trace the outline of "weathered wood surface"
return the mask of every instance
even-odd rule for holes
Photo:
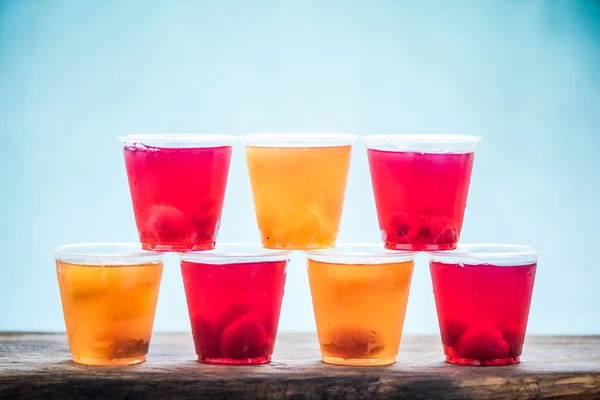
[[[384,367],[349,367],[328,365],[321,362],[316,337],[310,334],[280,334],[272,364],[249,367],[227,367],[203,365],[195,361],[190,334],[157,334],[153,337],[147,362],[139,365],[122,367],[88,367],[75,364],[70,361],[65,334],[40,334],[0,333],[0,398],[21,399],[139,399],[214,398],[241,399],[261,398],[272,399],[318,399],[337,398],[360,399],[473,399],[600,399],[600,337],[528,337],[521,364],[507,367],[461,367],[444,363],[439,338],[435,336],[404,336],[397,364]]]

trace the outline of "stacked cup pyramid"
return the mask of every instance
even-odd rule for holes
[[[355,134],[255,134],[242,137],[261,243],[217,244],[233,146],[237,138],[229,135],[129,135],[121,138],[136,225],[140,244],[86,244],[61,246],[55,250],[57,272],[70,350],[75,362],[97,365],[135,364],[145,360],[150,341],[163,266],[163,253],[176,252],[179,256],[196,354],[201,363],[230,365],[270,363],[275,343],[288,264],[292,251],[299,250],[305,254],[322,361],[344,365],[382,365],[395,363],[401,340],[416,252],[428,252],[444,354],[449,363],[469,365],[505,365],[520,362],[537,262],[537,250],[527,246],[459,244],[478,137],[449,135],[376,135],[364,136],[382,243],[337,243]]]

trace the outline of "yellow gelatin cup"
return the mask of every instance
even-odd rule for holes
[[[329,248],[335,246],[340,224],[346,189],[352,146],[356,136],[344,134],[256,134],[244,136],[247,163],[258,226],[260,231],[263,247],[273,249],[307,250]]]
[[[70,351],[74,362],[90,365],[122,365],[135,364],[145,361],[151,336],[163,267],[162,253],[141,250],[141,245],[115,244],[83,244],[62,246],[55,250],[56,268]]]
[[[318,336],[323,361],[330,364],[347,365],[385,365],[395,363],[399,349],[407,305],[414,264],[414,253],[385,250],[382,245],[344,244],[331,249],[306,252],[309,279]]]

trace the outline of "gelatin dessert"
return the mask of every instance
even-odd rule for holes
[[[343,365],[383,365],[395,363],[399,348],[403,327],[414,263],[414,253],[386,251],[382,246],[372,245],[350,245],[344,244],[332,249],[317,251],[307,251],[308,273],[319,342],[323,361],[327,363]]]
[[[292,134],[266,135],[248,135],[243,138],[246,145],[246,158],[251,185],[257,221],[264,247],[274,249],[319,249],[335,246],[342,214],[351,155],[351,149],[355,136],[338,134]]]
[[[368,158],[379,224],[383,240],[387,249],[419,251],[449,250],[455,248],[460,238],[474,158],[474,151],[478,138],[467,136],[437,135],[377,135],[364,137],[368,147]]]
[[[138,245],[123,246],[99,245],[78,246],[74,245],[57,248],[56,268],[69,345],[73,361],[83,364],[96,365],[119,365],[134,364],[145,361],[149,347],[163,267],[161,255],[156,255],[143,253]],[[116,250],[109,254],[106,250],[111,248]]]
[[[240,365],[268,363],[271,359],[276,338],[285,281],[289,252],[275,252],[251,246],[233,245],[223,245],[210,252],[182,253],[181,267],[196,353],[200,362],[212,364]]]
[[[220,224],[232,150],[233,137],[222,135],[133,135],[122,138],[124,145],[124,155],[134,213],[140,239],[144,249],[160,251],[180,251],[212,249],[215,245]]]
[[[537,250],[526,246],[503,246],[460,245],[456,251],[432,253],[430,268],[443,347],[448,363],[466,365],[505,365],[519,363],[524,341],[537,265]]]

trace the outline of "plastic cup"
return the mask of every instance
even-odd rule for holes
[[[151,336],[163,267],[162,254],[154,252],[143,251],[138,244],[121,244],[99,243],[60,246],[55,250],[56,268],[69,346],[73,362],[90,365],[124,365],[141,363],[146,360]]]
[[[454,249],[460,238],[474,158],[474,152],[480,137],[452,135],[371,135],[363,138],[368,148],[368,158],[381,235],[387,249],[419,251],[433,251]]]
[[[514,364],[519,363],[525,336],[539,251],[532,247],[512,245],[460,245],[454,251],[430,253],[430,268],[441,335],[446,361],[453,364],[493,366]]]
[[[246,147],[246,157],[257,220],[263,247],[273,249],[291,249],[298,250],[327,248],[335,246],[344,202],[352,145],[357,136],[345,134],[255,134],[242,137]]]
[[[227,182],[234,136],[222,135],[187,134],[153,134],[151,135],[132,135],[119,138],[123,143],[124,156],[136,223],[143,248],[147,250],[164,251],[180,251],[213,249],[215,245],[219,228]]]
[[[180,253],[182,273],[195,348],[199,362],[210,364],[227,365],[241,365],[262,364],[270,362],[275,343],[290,251],[264,250],[260,245],[234,244],[217,245],[214,250],[199,252]]]
[[[318,336],[323,361],[330,364],[363,366],[368,365],[385,365],[395,363],[401,339],[414,263],[414,253],[385,250],[381,245],[341,244],[337,248],[306,252],[309,279]]]

